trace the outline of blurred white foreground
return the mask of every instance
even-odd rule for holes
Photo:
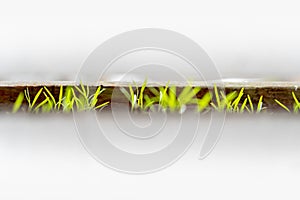
[[[203,135],[201,134],[186,155],[172,166],[157,173],[139,176],[118,173],[101,165],[90,156],[82,146],[77,137],[72,115],[61,115],[57,114],[41,116],[29,115],[17,115],[1,114],[0,125],[1,129],[0,138],[0,199],[29,199],[33,200],[44,199],[81,199],[85,198],[96,199],[103,197],[133,199],[139,198],[148,199],[166,198],[175,199],[179,197],[191,199],[198,199],[202,196],[211,199],[222,199],[226,198],[235,199],[249,199],[264,198],[279,199],[286,198],[291,199],[299,195],[297,191],[297,181],[300,177],[300,134],[296,131],[300,120],[297,116],[283,115],[276,116],[268,115],[232,115],[227,117],[222,138],[211,155],[202,161],[197,159]],[[206,126],[209,119],[203,118],[200,124]]]

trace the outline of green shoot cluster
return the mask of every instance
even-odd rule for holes
[[[108,101],[97,106],[98,98],[104,90],[104,89],[99,86],[95,92],[91,94],[88,86],[84,87],[81,83],[80,87],[76,86],[72,87],[68,85],[64,90],[63,86],[60,86],[59,96],[56,100],[53,95],[47,87],[42,87],[36,94],[33,99],[30,98],[30,94],[28,88],[19,94],[14,104],[12,112],[15,113],[22,107],[23,100],[25,98],[28,105],[27,107],[27,111],[36,113],[43,112],[41,113],[58,112],[69,112],[74,110],[79,111],[83,111],[100,109],[110,103]],[[41,103],[37,103],[38,99],[42,99]]]
[[[235,91],[228,94],[226,96],[224,92],[218,90],[217,86],[214,86],[214,92],[207,92],[200,98],[197,97],[197,94],[201,91],[201,87],[196,87],[188,86],[184,87],[181,92],[177,94],[176,86],[169,86],[169,84],[163,87],[158,87],[158,89],[154,87],[147,87],[153,95],[150,97],[144,93],[147,83],[146,79],[140,88],[134,82],[135,86],[129,85],[129,91],[124,88],[120,88],[122,92],[129,101],[131,105],[131,109],[132,111],[136,109],[143,110],[156,110],[169,111],[173,112],[175,111],[184,112],[188,105],[193,105],[197,107],[197,111],[200,112],[213,109],[220,112],[226,111],[227,112],[233,112],[242,113],[245,111],[252,113],[256,112],[258,113],[263,110],[263,96],[261,96],[257,105],[255,108],[249,95],[243,100],[244,92],[244,87],[239,92]],[[158,108],[154,106],[158,104]]]
[[[203,111],[207,107],[208,107],[211,100],[211,96],[209,92],[201,98],[203,99],[197,99],[196,95],[201,89],[200,87],[196,87],[186,86],[177,97],[176,87],[167,85],[163,87],[158,87],[158,89],[154,87],[148,87],[148,88],[154,96],[150,97],[144,93],[146,86],[146,82],[145,80],[141,88],[135,85],[135,89],[129,84],[129,92],[125,88],[121,88],[122,93],[126,96],[129,101],[131,105],[131,110],[137,109],[146,110],[154,110],[155,105],[159,105],[157,110],[168,111],[166,110],[174,111],[178,111],[183,112],[188,104],[196,104],[198,108],[198,111]]]
[[[226,112],[228,112],[233,113],[231,112],[243,113],[246,111],[249,113],[254,113],[254,112],[258,113],[262,111],[264,109],[263,106],[263,96],[260,96],[260,98],[257,104],[256,109],[252,101],[250,95],[247,95],[243,100],[244,92],[244,88],[242,88],[239,92],[235,91],[232,92],[226,95],[222,92],[223,91],[219,92],[216,86],[214,86],[214,91],[216,102],[216,103],[212,102],[210,103],[212,107],[216,110],[222,112],[220,111],[226,110]]]

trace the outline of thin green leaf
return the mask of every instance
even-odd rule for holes
[[[49,97],[45,97],[47,98],[44,100],[39,104],[35,107],[34,111],[36,111],[37,112],[40,107],[44,105],[49,101]]]
[[[243,113],[246,106],[247,102],[248,99],[246,97],[241,107],[240,112]]]
[[[263,96],[260,96],[260,97],[257,108],[257,113],[261,112],[262,110],[263,100]]]
[[[298,113],[300,106],[300,104],[297,97],[296,96],[294,92],[292,92],[292,95],[294,99],[295,103],[294,108],[294,112],[297,113]]]
[[[252,114],[254,111],[254,107],[250,96],[248,93],[247,97],[249,102],[250,107]]]
[[[37,94],[36,94],[32,103],[31,108],[33,108],[35,104],[43,90],[43,88],[40,88],[40,89]]]
[[[214,90],[215,96],[217,103],[217,107],[220,108],[221,107],[221,103],[219,94],[218,89],[216,85],[214,85]]]
[[[289,108],[286,107],[288,106],[286,106],[278,100],[277,99],[273,100],[284,109],[288,112],[290,112]]]
[[[60,88],[59,97],[57,104],[57,107],[59,111],[61,106],[62,105],[63,93],[63,87],[61,84]]]
[[[25,91],[24,89],[24,92],[27,102],[29,106],[29,109],[31,109],[32,105],[31,107],[31,103],[29,91],[28,86]]]
[[[95,107],[98,101],[98,98],[100,94],[105,90],[100,88],[102,87],[100,86],[99,86],[94,94],[95,95],[91,95],[93,96],[92,99],[90,107],[93,108]]]
[[[24,99],[24,93],[22,92],[20,93],[19,94],[13,106],[12,112],[15,113],[19,110],[21,106]]]
[[[95,109],[98,109],[103,107],[109,104],[111,102],[107,102],[103,103],[95,107]]]
[[[145,88],[146,88],[147,83],[147,79],[144,80],[146,81],[144,81],[142,86],[141,89],[138,100],[138,103],[141,108],[143,108],[143,104],[144,96],[143,98]]]

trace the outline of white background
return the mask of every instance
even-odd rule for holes
[[[107,39],[122,32],[139,28],[152,27],[170,29],[184,34],[199,43],[213,59],[224,77],[298,79],[300,72],[300,25],[299,3],[295,1],[231,1],[164,1],[160,0],[144,1],[51,1],[0,1],[0,80],[65,79],[73,79],[87,55],[97,46]],[[224,136],[212,155],[203,161],[197,161],[198,145],[184,158],[171,167],[158,173],[144,176],[132,176],[118,173],[104,167],[91,158],[85,151],[77,139],[72,119],[37,119],[24,120],[17,117],[1,116],[0,125],[1,129],[0,148],[0,199],[161,199],[284,199],[299,199],[297,188],[299,177],[299,138],[296,131],[298,119],[281,120],[251,119],[237,119],[224,127]]]
[[[186,1],[182,2],[174,1],[113,1],[4,1],[0,3],[0,67],[1,71],[0,80],[31,80],[35,79],[60,80],[73,80],[80,67],[91,51],[103,42],[113,36],[123,32],[139,28],[152,27],[170,29],[181,33],[189,37],[201,45],[215,62],[223,78],[252,78],[299,79],[300,68],[298,66],[300,62],[300,41],[299,14],[297,1],[215,1]]]

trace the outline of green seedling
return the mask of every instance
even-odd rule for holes
[[[28,106],[29,111],[32,111],[34,109],[36,102],[40,96],[41,92],[42,94],[43,88],[40,88],[40,89],[35,96],[32,102],[31,101],[28,87],[24,92],[28,105]]]
[[[300,108],[300,104],[297,97],[296,96],[294,92],[292,92],[292,95],[295,103],[294,104],[294,113],[298,113]]]
[[[211,94],[209,92],[207,93],[202,97],[203,98],[196,101],[197,105],[197,108],[198,112],[201,112],[208,108],[209,105],[211,101]]]
[[[22,105],[24,98],[24,94],[22,91],[18,96],[14,104],[12,111],[12,113],[14,113],[18,112],[20,108]]]
[[[250,95],[247,95],[247,97],[250,107],[250,112],[253,113],[254,112],[254,108]]]
[[[279,101],[280,100],[274,99],[274,101],[284,109],[289,112],[290,112],[289,108]]]
[[[263,109],[263,96],[260,96],[260,97],[257,107],[257,111],[255,112],[260,113]]]
[[[244,93],[242,92],[244,92],[244,88],[242,88],[239,93],[236,99],[232,102],[233,110],[235,112],[239,112],[240,110],[238,106],[239,106],[241,100]]]
[[[60,109],[62,105],[63,99],[63,87],[61,84],[59,94],[59,98],[57,103],[56,106],[57,106],[57,110],[61,110]]]
[[[248,107],[246,105],[248,100],[249,99],[245,98],[243,103],[240,109],[240,113],[243,113],[245,109],[245,108],[249,111]]]

